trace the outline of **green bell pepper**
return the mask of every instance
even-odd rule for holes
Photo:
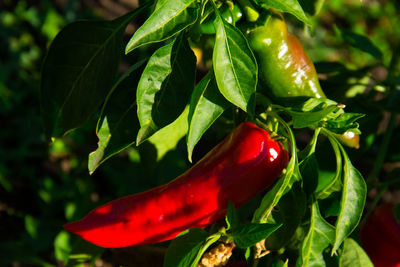
[[[247,34],[250,46],[255,54],[259,67],[259,71],[260,82],[267,87],[270,93],[269,95],[280,103],[286,103],[287,100],[293,101],[293,99],[298,97],[302,98],[307,97],[326,98],[326,97],[320,86],[317,74],[315,68],[298,39],[288,31],[286,24],[281,14],[276,13],[272,13],[265,18],[265,22],[262,26],[249,30]]]
[[[260,19],[263,23],[259,26],[246,31],[250,46],[256,57],[259,69],[259,80],[261,90],[268,95],[278,103],[283,105],[294,104],[304,101],[307,97],[322,98],[326,98],[326,96],[321,88],[316,70],[313,63],[307,55],[300,41],[294,35],[289,32],[282,15],[271,11],[271,12],[262,15]],[[347,132],[341,135],[336,135],[339,140],[346,146],[357,148],[359,147],[359,135],[351,132]]]

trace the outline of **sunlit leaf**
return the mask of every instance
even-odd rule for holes
[[[218,90],[213,73],[211,70],[197,85],[193,92],[190,103],[189,118],[189,129],[187,137],[188,155],[189,160],[192,161],[192,153],[195,146],[205,132],[224,111],[229,106],[229,102],[227,102]]]
[[[311,23],[304,11],[298,0],[259,0],[258,2],[264,7],[273,8],[279,11],[289,13],[293,15],[303,22],[309,25],[311,25]]]
[[[171,150],[176,148],[178,143],[186,134],[188,130],[188,118],[189,108],[187,107],[182,113],[175,121],[161,129],[148,139],[150,143],[154,145],[157,150],[157,160],[161,160],[166,153]]]
[[[342,152],[344,164],[343,173],[343,185],[341,203],[340,202],[341,207],[339,215],[336,222],[336,232],[335,241],[333,246],[332,253],[336,251],[344,240],[350,235],[357,226],[361,218],[365,203],[366,200],[367,188],[365,181],[361,174],[352,164],[343,147],[338,143],[337,143]]]
[[[323,256],[323,252],[329,245],[333,243],[335,236],[335,228],[327,222],[324,219],[321,215],[318,206],[318,202],[313,202],[311,210],[311,217],[309,230],[303,242],[301,250],[301,256],[302,266],[325,266],[325,262]]]
[[[246,39],[239,29],[228,23],[221,17],[217,17],[215,26],[216,30],[216,37],[213,55],[213,63],[216,80],[219,90],[226,99],[238,107],[252,115],[255,107],[255,94],[257,82],[257,74],[258,70],[256,60],[248,44]]]
[[[199,5],[197,1],[193,0],[169,0],[167,1],[162,1],[157,7],[151,15],[139,29],[134,34],[126,47],[126,54],[138,47],[147,44],[165,40],[180,32],[195,22],[197,18]]]
[[[373,264],[366,253],[363,249],[357,242],[350,238],[347,238],[344,242],[343,251],[342,251],[340,256],[339,267],[371,267],[375,266]]]
[[[326,99],[311,98],[303,103],[299,105],[290,108],[276,107],[282,109],[289,113],[293,120],[293,128],[302,128],[309,127],[319,122],[330,119],[334,119],[344,112],[343,110],[338,108],[336,102]]]
[[[137,90],[137,101],[138,109],[137,113],[141,127],[137,137],[137,144],[139,144],[151,136],[160,129],[174,121],[182,113],[188,102],[194,86],[196,63],[196,59],[194,54],[190,48],[187,39],[183,33],[177,37],[175,41],[164,46],[157,50],[150,58],[139,82]]]

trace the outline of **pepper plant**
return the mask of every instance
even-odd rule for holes
[[[223,254],[215,266],[246,259],[249,266],[286,266],[290,264],[298,266],[373,266],[360,246],[350,238],[362,218],[367,192],[366,181],[350,160],[348,151],[359,147],[360,130],[357,121],[365,114],[345,111],[345,106],[336,99],[330,99],[321,86],[314,66],[297,37],[290,32],[284,18],[301,23],[311,32],[317,32],[319,26],[313,18],[323,6],[324,1],[226,0],[159,0],[142,2],[137,9],[111,21],[77,21],[66,26],[56,37],[49,48],[42,68],[41,107],[46,139],[52,140],[80,127],[95,114],[99,118],[95,131],[98,138],[98,148],[89,154],[88,171],[93,174],[106,160],[133,145],[139,146],[146,142],[157,143],[162,154],[173,149],[181,138],[185,138],[188,162],[197,162],[196,148],[207,133],[217,128],[225,136],[242,122],[249,121],[266,130],[272,138],[283,145],[290,155],[286,168],[272,186],[254,191],[253,204],[242,207],[224,204],[223,211],[227,210],[226,219],[210,225],[193,224],[168,244],[169,248],[165,255],[164,266],[195,266],[199,263],[208,266],[218,253]],[[344,39],[355,47],[378,58],[383,55],[366,37],[337,29]],[[399,71],[398,60],[394,55],[387,81],[383,82],[391,99],[397,95],[396,86]],[[132,243],[124,239],[123,231],[114,236],[107,229],[106,241],[99,244],[111,244],[115,247],[153,243],[161,240],[155,239]],[[114,204],[101,209],[103,216],[115,219],[125,204]],[[85,231],[96,227],[96,234],[102,235],[102,227],[112,220],[104,219],[85,224]],[[126,44],[124,37],[125,28],[132,21],[138,22],[143,21]],[[122,72],[120,66],[121,58],[133,58],[134,64]],[[229,196],[233,204],[242,196],[239,189]],[[185,213],[185,202],[183,208],[172,217],[193,216],[192,212]],[[136,230],[160,232],[156,224],[149,223],[148,228]],[[320,148],[331,152],[324,159],[319,158]],[[219,196],[203,192],[208,196],[203,205]],[[247,181],[235,186],[246,192]],[[179,194],[192,195],[192,189],[180,190]],[[161,235],[173,238],[177,233],[162,232]],[[335,72],[335,66],[328,65],[325,72]],[[147,216],[148,211],[143,212],[132,217]],[[169,202],[163,203],[159,195],[156,201],[168,206]],[[162,231],[174,231],[161,225]],[[327,161],[332,170],[326,171]],[[387,102],[392,108],[394,99]],[[214,250],[222,245],[226,249]],[[130,228],[129,235],[135,235]]]

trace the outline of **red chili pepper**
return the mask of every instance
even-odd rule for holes
[[[395,219],[392,205],[387,204],[376,207],[376,208],[367,220],[360,232],[360,236],[363,246],[373,263],[375,267],[400,267],[400,226]]]
[[[105,247],[120,247],[155,243],[171,239],[186,229],[196,227],[205,227],[223,218],[226,213],[229,200],[237,207],[249,200],[276,180],[288,163],[288,154],[279,143],[269,137],[269,133],[249,122],[240,125],[219,144],[189,170],[171,182],[142,193],[136,194],[118,199],[93,210],[82,220],[65,225],[65,230],[78,234],[84,239],[97,245]]]

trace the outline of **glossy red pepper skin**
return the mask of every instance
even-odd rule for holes
[[[249,200],[276,180],[288,163],[288,154],[279,143],[269,137],[268,132],[249,122],[241,124],[220,143],[188,171],[169,183],[142,193],[136,194],[115,200],[92,211],[82,220],[65,225],[65,230],[78,234],[84,239],[97,245],[105,247],[121,247],[156,243],[174,238],[181,232],[189,228],[207,226],[223,218],[226,213],[229,200],[237,207]]]
[[[395,219],[392,205],[386,204],[376,207],[376,208],[367,220],[360,232],[360,236],[363,247],[376,267],[400,267],[400,225]]]

